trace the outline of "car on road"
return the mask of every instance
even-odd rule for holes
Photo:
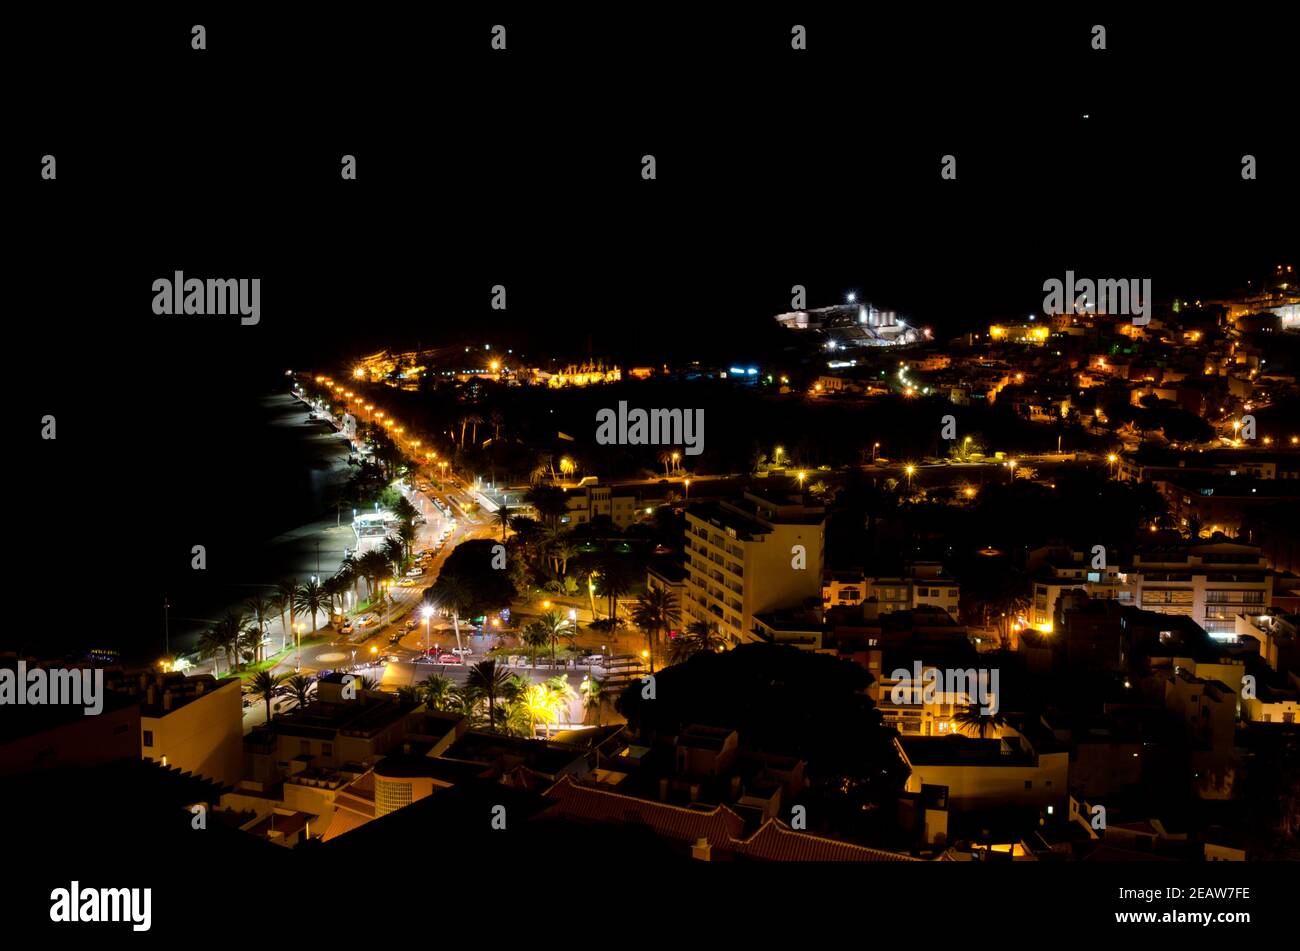
[[[377,614],[369,613],[355,619],[355,625],[358,627],[366,627],[371,626],[377,623],[379,619]]]
[[[406,578],[397,583],[399,587],[408,588],[415,587],[417,583],[413,578]]]
[[[410,578],[422,576],[424,573],[424,568],[416,566],[410,569],[406,572],[406,576]]]
[[[451,650],[451,653],[467,657],[473,655],[473,650],[470,648],[463,648],[459,647]]]
[[[354,627],[352,621],[346,621],[340,626],[339,632],[344,635],[348,635],[354,633]]]
[[[395,663],[400,662],[401,658],[396,654],[388,654],[386,660],[390,663]]]
[[[389,638],[389,645],[394,644],[401,640],[402,632],[394,632]]]
[[[405,623],[404,628],[407,632],[413,630],[420,625],[420,618],[412,615]]]
[[[460,658],[453,654],[444,653],[438,657],[438,663],[446,665],[447,664],[462,664],[463,662]]]

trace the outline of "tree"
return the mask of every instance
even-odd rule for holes
[[[546,484],[538,484],[531,487],[525,497],[527,502],[535,508],[545,524],[552,526],[558,525],[561,517],[568,513],[568,505],[565,491],[558,486]]]
[[[583,701],[584,709],[588,711],[595,710],[598,728],[602,723],[604,685],[603,681],[587,675],[582,681],[580,687]]]
[[[351,580],[342,570],[323,582],[322,588],[329,599],[329,609],[331,613],[343,613],[345,593],[351,584]]]
[[[271,702],[274,698],[276,689],[286,677],[282,674],[278,675],[266,670],[257,673],[250,682],[250,693],[264,700],[266,704],[266,721],[268,725],[272,720]]]
[[[396,576],[401,574],[405,559],[406,547],[403,541],[399,538],[390,536],[386,537],[380,550],[383,554],[388,564],[392,569],[392,574]]]
[[[995,712],[985,713],[979,706],[967,706],[952,718],[958,730],[964,733],[969,732],[975,732],[981,740],[985,737],[986,730],[994,732],[994,739],[999,735],[1002,727],[1006,726],[1008,721],[1002,716]]]
[[[202,633],[198,642],[198,650],[201,657],[213,659],[213,677],[219,676],[219,666],[218,661],[221,654],[226,652],[226,646],[222,643],[216,627]]]
[[[500,525],[502,534],[502,542],[506,542],[507,532],[510,525],[511,517],[511,510],[508,505],[502,504],[494,516],[496,523]]]
[[[289,689],[299,708],[306,707],[313,691],[314,681],[310,678],[301,674],[296,674],[287,678],[285,682]]]
[[[538,650],[544,649],[550,641],[550,634],[545,625],[538,621],[534,621],[527,625],[521,633],[521,639],[530,652],[533,669],[536,669],[536,658]]]
[[[455,701],[455,683],[449,678],[440,674],[432,674],[420,686],[426,702],[430,709],[444,712],[452,709]]]
[[[680,624],[680,616],[676,596],[664,588],[650,588],[638,601],[632,612],[632,622],[646,634],[651,661],[651,673],[654,667],[654,649],[660,634]]]
[[[317,631],[318,613],[326,608],[330,602],[324,589],[314,577],[300,586],[295,597],[295,609],[311,615],[311,630],[314,635]]]
[[[708,622],[699,620],[690,622],[685,632],[673,639],[671,647],[671,659],[673,664],[682,662],[699,653],[716,651],[723,644],[723,638],[714,625]]]
[[[558,719],[560,713],[570,714],[572,704],[578,701],[578,695],[569,682],[567,676],[560,673],[544,681],[544,686],[551,696],[553,708]],[[549,725],[546,732],[549,739]]]
[[[459,626],[459,620],[462,613],[467,610],[469,603],[469,595],[468,588],[458,576],[441,574],[432,588],[426,590],[425,601],[434,605],[451,614],[458,649],[463,648]]]
[[[225,654],[228,662],[228,669],[236,670],[240,667],[239,660],[240,641],[244,625],[244,619],[242,615],[228,611],[212,630],[212,634]]]
[[[364,553],[356,561],[356,572],[366,580],[368,600],[373,601],[379,588],[379,580],[389,573],[390,567],[388,560],[382,551],[372,549]]]
[[[572,639],[576,634],[569,619],[559,612],[552,610],[543,614],[538,622],[545,631],[551,648],[552,667],[556,666],[556,648],[558,640],[563,637]]]
[[[626,563],[616,555],[609,555],[603,560],[599,570],[598,579],[601,595],[608,599],[610,620],[617,622],[617,599],[630,589],[630,577]]]
[[[290,628],[296,628],[296,599],[298,588],[298,583],[296,577],[278,582],[277,595],[281,603],[289,611]],[[282,641],[281,648],[282,652],[287,649],[287,639],[288,629],[283,628],[283,614],[282,617]]]
[[[258,632],[255,648],[255,662],[260,662],[263,658],[262,638],[269,618],[274,615],[275,611],[273,600],[260,593],[254,595],[246,601],[244,607],[256,622]]]
[[[487,701],[488,706],[489,728],[495,733],[497,699],[504,694],[510,675],[505,669],[497,667],[495,659],[488,659],[474,665],[470,670],[467,685],[481,694]]]

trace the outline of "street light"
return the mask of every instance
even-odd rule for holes
[[[424,644],[426,653],[427,653],[429,646],[430,629],[431,619],[434,613],[434,608],[429,605],[425,605],[421,612],[425,623],[426,633]]]
[[[905,472],[908,478],[909,491],[912,487],[913,483],[913,477],[916,469],[915,465],[909,464],[905,467]]]

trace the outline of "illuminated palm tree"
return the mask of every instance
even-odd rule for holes
[[[567,676],[561,674],[552,677],[544,682],[544,686],[550,694],[557,719],[562,712],[571,720],[572,704],[578,701],[578,695],[568,681]],[[547,734],[549,738],[549,726]]]
[[[505,543],[507,536],[507,531],[510,525],[511,514],[511,510],[508,505],[503,504],[498,510],[495,515],[495,519],[501,528],[502,534],[502,542]]]
[[[294,606],[299,611],[311,614],[311,630],[314,635],[317,631],[318,612],[324,610],[329,602],[327,594],[319,582],[312,578],[306,583],[300,586],[295,596]]]
[[[529,648],[533,669],[536,669],[536,658],[538,650],[544,649],[550,641],[550,633],[542,623],[535,621],[526,626],[521,633],[521,639],[525,646]]]
[[[588,675],[582,681],[580,687],[585,711],[595,709],[598,727],[602,725],[603,701],[604,686],[602,681]]]
[[[296,578],[290,579],[281,581],[278,585],[277,594],[284,608],[288,610],[290,624],[288,629],[283,627],[283,614],[282,617],[282,641],[281,648],[282,652],[287,649],[287,631],[296,627],[296,606],[298,583]]]
[[[546,632],[551,649],[552,661],[552,666],[556,666],[556,651],[557,643],[560,638],[572,639],[576,636],[576,632],[571,621],[560,612],[552,610],[545,613],[540,617],[538,622]]]

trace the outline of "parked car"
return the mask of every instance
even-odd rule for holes
[[[366,627],[374,625],[379,619],[377,614],[369,613],[355,619],[355,625],[358,627]]]
[[[455,648],[450,651],[455,654],[467,657],[473,655],[473,650],[470,648]]]
[[[463,662],[460,658],[453,654],[443,653],[438,659],[438,663],[443,664],[460,664]]]
[[[354,627],[352,621],[345,621],[339,629],[341,634],[346,635],[352,634],[354,631]]]
[[[406,576],[410,578],[422,576],[424,573],[424,568],[417,566],[410,569],[406,572]]]

